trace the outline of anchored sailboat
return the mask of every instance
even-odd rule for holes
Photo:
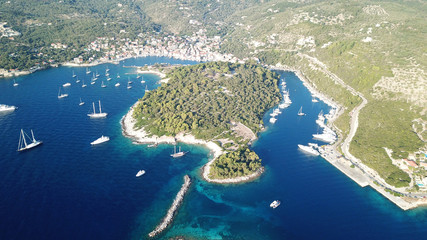
[[[299,116],[303,116],[306,114],[302,112],[302,105],[300,109],[301,110],[299,110],[297,115]]]
[[[32,139],[21,129],[20,136],[19,140],[18,147],[17,151],[23,151],[28,149],[33,148],[43,143],[41,142],[43,141],[36,140],[34,136],[33,132],[31,129]],[[31,141],[28,145],[27,143],[26,138],[27,136]]]
[[[188,153],[189,152],[185,152],[181,151],[181,147],[179,147],[179,151],[177,153],[176,148],[176,146],[174,146],[174,153],[170,155],[174,158],[176,158],[181,157]]]
[[[69,96],[68,95],[68,94],[65,93],[61,94],[61,88],[59,88],[58,99],[64,98]]]
[[[77,76],[74,72],[74,70],[72,76],[73,78]]]
[[[19,85],[20,84],[16,83],[15,79],[14,82],[13,86],[15,86],[15,87]]]
[[[99,113],[96,113],[94,102],[93,103],[93,113],[87,114],[87,116],[89,116],[91,118],[103,118],[107,116],[107,113],[102,113],[101,104],[99,99]]]
[[[84,103],[80,97],[80,101],[79,106],[81,106],[85,104],[85,101]]]

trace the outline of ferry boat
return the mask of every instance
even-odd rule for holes
[[[281,203],[279,200],[274,200],[270,205],[270,207],[274,209],[278,207]]]
[[[300,149],[307,153],[317,156],[320,154],[318,151],[313,148],[313,146],[309,145],[311,146],[307,146],[299,144],[298,145],[299,149]]]
[[[92,142],[91,141],[91,145],[95,145],[100,144],[106,142],[110,140],[108,136],[104,136],[102,135],[101,137]]]
[[[67,83],[63,84],[63,87],[67,87],[71,86],[71,83]]]
[[[63,98],[68,97],[68,94],[65,93],[61,94],[61,88],[59,88],[58,99],[62,99]]]
[[[87,116],[89,116],[91,118],[103,118],[107,116],[107,113],[103,113],[101,108],[101,104],[99,100],[99,113],[96,113],[94,102],[93,103],[93,113],[87,114]]]
[[[19,141],[18,146],[18,150],[16,151],[22,151],[30,149],[35,147],[43,143],[41,141],[35,139],[32,129],[31,132],[32,136],[31,143],[27,144],[26,137],[31,138],[22,130],[24,129],[21,129]]]
[[[141,170],[137,172],[136,177],[139,177],[145,174],[145,170]]]
[[[179,147],[179,151],[177,153],[176,148],[176,146],[174,146],[174,153],[170,155],[174,158],[176,158],[181,157],[188,153],[189,152],[185,152],[181,151],[181,147]]]
[[[0,112],[13,111],[16,109],[18,108],[14,106],[12,106],[6,105],[4,104],[0,104]]]

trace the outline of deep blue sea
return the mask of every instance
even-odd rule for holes
[[[118,65],[108,64],[91,67],[92,72],[97,71],[102,75],[95,85],[89,84],[92,74],[85,75],[86,67],[61,67],[37,72],[27,76],[0,80],[0,103],[20,107],[14,113],[0,114],[0,239],[52,239],[146,239],[147,234],[160,222],[183,182],[182,178],[186,173],[192,177],[193,183],[172,225],[156,239],[166,239],[178,236],[185,236],[192,239],[427,239],[427,209],[423,208],[407,211],[403,211],[369,187],[361,188],[322,158],[309,156],[298,150],[297,145],[312,142],[311,135],[319,130],[315,122],[319,111],[329,112],[329,107],[322,102],[312,103],[310,94],[299,79],[291,72],[280,72],[287,84],[293,104],[282,113],[274,125],[268,124],[266,129],[252,147],[262,159],[267,171],[255,182],[233,185],[221,185],[206,183],[200,178],[200,168],[212,157],[206,147],[180,144],[189,154],[179,159],[173,159],[168,155],[174,150],[172,145],[160,145],[156,148],[148,148],[144,145],[136,145],[122,135],[120,120],[134,103],[144,95],[145,86],[136,77],[135,69],[124,66],[164,63],[196,64],[192,62],[163,58],[150,57],[125,60]],[[42,140],[43,145],[25,152],[16,152],[21,127],[29,133],[32,128],[37,139]],[[86,114],[92,111],[92,103],[100,100],[108,117],[104,119],[89,119]],[[149,89],[159,87],[157,75],[143,74]],[[94,147],[89,143],[102,135],[110,136],[111,141]],[[72,86],[61,89],[70,96],[61,100],[57,98],[59,87],[69,81]],[[88,85],[84,89],[72,77],[72,71]],[[276,209],[270,209],[269,204],[277,198],[283,203]],[[146,169],[146,174],[139,178],[134,177],[139,169]],[[112,81],[106,81],[105,72],[107,66],[110,70]],[[302,105],[307,116],[298,117],[297,112]],[[125,87],[128,78],[134,82],[132,90]],[[79,107],[80,97],[86,104]],[[121,82],[121,87],[114,87],[115,82]],[[108,86],[101,89],[101,80]],[[20,84],[13,88],[13,80]]]

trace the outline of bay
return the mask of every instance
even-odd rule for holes
[[[140,83],[134,69],[126,66],[160,63],[183,64],[195,64],[196,62],[154,57],[124,60],[119,65],[107,64],[90,67],[93,72],[97,71],[102,75],[95,85],[90,84],[91,74],[87,76],[85,67],[59,67],[16,78],[10,78],[0,81],[0,103],[18,106],[16,112],[0,115],[0,233],[1,239],[144,239],[162,218],[182,183],[182,177],[188,173],[194,182],[171,227],[158,238],[163,239],[178,236],[211,239],[382,239],[387,238],[396,239],[423,238],[427,232],[427,212],[424,207],[404,212],[369,187],[361,188],[322,158],[309,156],[298,150],[297,145],[313,142],[311,135],[319,130],[315,122],[319,111],[329,112],[329,107],[321,102],[312,104],[310,93],[292,72],[280,72],[288,87],[293,104],[282,113],[274,125],[267,123],[267,127],[252,147],[262,158],[267,171],[258,179],[249,183],[233,185],[220,185],[207,183],[200,178],[200,167],[211,158],[209,150],[201,146],[180,144],[184,150],[191,152],[182,159],[173,159],[168,155],[174,150],[172,145],[160,145],[156,148],[133,144],[131,139],[122,136],[120,120],[134,103],[144,95],[145,85]],[[36,138],[44,142],[42,146],[20,153],[16,152],[20,128],[28,132],[33,128]],[[108,117],[104,119],[89,119],[86,114],[92,111],[91,103],[100,100]],[[143,74],[149,90],[159,86],[157,75]],[[101,145],[91,147],[90,142],[105,134],[112,140]],[[61,100],[57,98],[59,88],[68,81],[72,86],[60,89],[70,96]],[[282,204],[274,210],[269,207],[270,202],[276,199],[282,200]],[[71,77],[73,72],[88,85],[84,88]],[[146,169],[146,174],[139,179],[134,176],[139,169]],[[307,115],[299,118],[297,113],[301,105]],[[126,89],[127,79],[133,80],[133,89]],[[107,66],[110,70],[111,81],[106,80],[105,73]],[[14,79],[21,85],[12,87]],[[86,103],[79,107],[80,97]],[[114,87],[115,82],[121,82],[121,87]],[[101,88],[101,80],[106,84],[107,88]]]

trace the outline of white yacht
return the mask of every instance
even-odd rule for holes
[[[74,70],[72,76],[74,78],[77,76],[74,72]]]
[[[148,85],[146,85],[145,92],[149,92],[148,87]]]
[[[82,88],[85,88],[87,85],[84,83],[84,79],[83,81]]]
[[[99,100],[99,113],[96,113],[94,102],[93,103],[93,113],[87,114],[87,116],[89,116],[91,118],[103,118],[107,116],[107,113],[103,113],[101,108],[101,104]]]
[[[85,101],[84,103],[80,97],[80,101],[79,106],[81,106],[85,104]]]
[[[112,78],[108,76],[106,80],[109,81],[112,79]]]
[[[314,97],[313,96],[312,101],[313,103],[317,103],[318,101],[318,99]]]
[[[270,207],[274,209],[278,207],[281,203],[279,200],[274,200],[270,205]]]
[[[299,144],[298,145],[299,149],[300,149],[307,153],[317,156],[319,155],[319,152],[312,147],[314,146],[309,145],[311,146],[307,146]]]
[[[77,77],[76,83],[80,83],[80,81]]]
[[[121,75],[117,74],[117,78],[120,78],[120,76]]]
[[[336,137],[333,135],[328,133],[325,133],[321,134],[313,134],[313,138],[324,142],[331,143],[335,142],[336,141]]]
[[[41,142],[43,141],[36,140],[34,136],[33,132],[31,129],[32,138],[30,138],[21,128],[20,136],[19,140],[18,147],[17,151],[22,151],[33,148],[43,143]],[[27,143],[26,138],[27,136],[31,141],[29,144]]]
[[[62,99],[63,98],[68,97],[68,94],[65,93],[61,94],[61,88],[59,88],[58,99]]]
[[[91,72],[89,68],[86,69],[86,74],[90,74]]]
[[[13,85],[15,87],[19,85],[20,84],[16,83],[15,79]]]
[[[102,82],[101,87],[104,88],[108,86],[104,84],[102,80]]]
[[[14,106],[12,106],[6,105],[4,104],[0,104],[0,112],[13,111],[16,109],[18,108]]]
[[[71,86],[71,83],[67,83],[63,84],[63,87],[67,87]]]
[[[301,106],[300,110],[299,110],[297,115],[299,116],[303,116],[306,114],[302,112],[302,108]]]
[[[119,87],[120,85],[120,83],[116,83],[115,86],[115,87]]]
[[[139,177],[145,174],[145,170],[141,170],[137,172],[136,177]]]
[[[278,120],[274,117],[273,117],[271,118],[270,118],[269,122],[273,124]]]
[[[174,146],[174,153],[170,155],[174,158],[176,158],[181,157],[188,153],[189,152],[185,152],[181,151],[181,147],[179,147],[179,151],[177,153],[176,148],[176,146]]]
[[[127,89],[131,89],[132,87],[129,83],[128,81]]]
[[[96,69],[96,72],[95,77],[97,77],[97,79],[100,75],[97,71]]]
[[[101,137],[92,142],[91,141],[91,145],[95,145],[100,144],[106,142],[110,140],[108,136],[104,136],[102,135]]]

